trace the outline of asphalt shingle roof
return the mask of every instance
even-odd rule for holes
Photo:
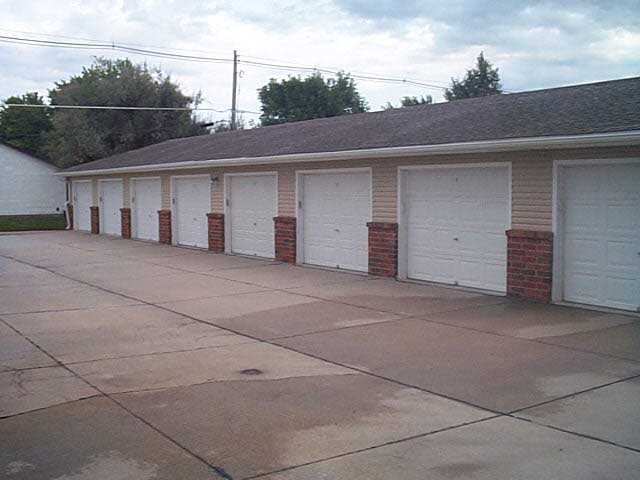
[[[342,151],[390,147],[429,145],[503,139],[588,134],[640,130],[640,77],[627,79],[470,99],[376,112],[340,116],[245,130],[171,140],[69,168],[68,172],[194,161]]]

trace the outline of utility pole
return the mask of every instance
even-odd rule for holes
[[[232,131],[237,129],[236,107],[237,87],[237,52],[238,51],[234,50],[233,55],[233,71],[232,94],[231,119],[231,123],[230,127]]]

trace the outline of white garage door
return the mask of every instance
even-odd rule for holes
[[[91,181],[72,182],[72,188],[74,203],[74,229],[82,231],[91,231],[91,219],[90,208],[92,204],[92,185]]]
[[[206,216],[210,211],[211,200],[210,193],[210,177],[173,177],[173,197],[175,214],[176,244],[204,248],[208,248],[208,220]]]
[[[368,271],[368,229],[366,224],[370,221],[371,211],[371,189],[369,172],[302,174],[302,210],[303,214],[302,231],[302,259],[303,263],[360,271]]]
[[[227,191],[227,210],[229,217],[229,237],[230,241],[229,250],[235,253],[274,258],[274,223],[273,219],[276,215],[277,189],[276,175],[244,175],[242,176],[229,176],[225,179]]]
[[[502,292],[506,291],[506,231],[510,225],[509,167],[505,166],[435,168],[403,171],[403,201],[407,248],[407,276],[411,278]]]
[[[158,212],[161,208],[161,182],[159,178],[142,178],[138,179],[133,179],[131,184],[132,206],[132,236],[138,239],[158,241],[159,237]]]
[[[103,180],[99,181],[100,193],[100,229],[102,233],[113,235],[121,235],[121,210],[123,203],[123,187],[122,180],[118,180]]]
[[[564,299],[568,301],[635,311],[640,307],[640,163],[625,163],[626,164],[591,165],[563,167],[561,172],[562,186],[560,209],[563,217],[563,277]]]

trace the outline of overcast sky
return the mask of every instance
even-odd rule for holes
[[[487,2],[468,0],[431,1],[411,0],[335,0],[299,1],[235,0],[227,1],[163,0],[61,1],[0,0],[0,35],[35,37],[18,31],[69,36],[159,47],[200,51],[182,53],[230,58],[235,48],[241,56],[260,57],[293,63],[412,79],[447,86],[451,77],[461,77],[480,51],[499,68],[505,90],[518,91],[640,75],[640,0],[535,2],[510,0]],[[126,56],[121,53],[47,48],[0,43],[0,98],[35,90],[43,94],[57,81],[78,73],[96,54],[114,58]],[[131,59],[162,67],[189,95],[201,89],[206,101],[204,107],[229,108],[231,92],[231,65],[198,63],[130,55]],[[442,101],[442,90],[357,80],[358,88],[375,111],[388,101],[397,104],[401,96],[431,94],[436,101]],[[256,90],[271,78],[286,78],[287,72],[241,65],[239,109],[259,111]],[[247,120],[258,116],[246,113]],[[216,120],[227,114],[215,114]]]

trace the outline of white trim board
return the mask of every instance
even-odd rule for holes
[[[224,166],[253,165],[323,161],[345,161],[363,159],[409,157],[445,154],[486,153],[532,150],[547,150],[567,148],[580,148],[640,145],[640,130],[579,135],[571,135],[540,137],[526,137],[510,139],[487,140],[471,142],[460,142],[443,144],[373,148],[366,149],[278,155],[259,157],[240,157],[225,159],[213,159],[159,164],[109,168],[79,171],[62,171],[53,174],[69,177],[93,175],[103,175],[121,172],[137,172],[185,169],[198,169]]]

